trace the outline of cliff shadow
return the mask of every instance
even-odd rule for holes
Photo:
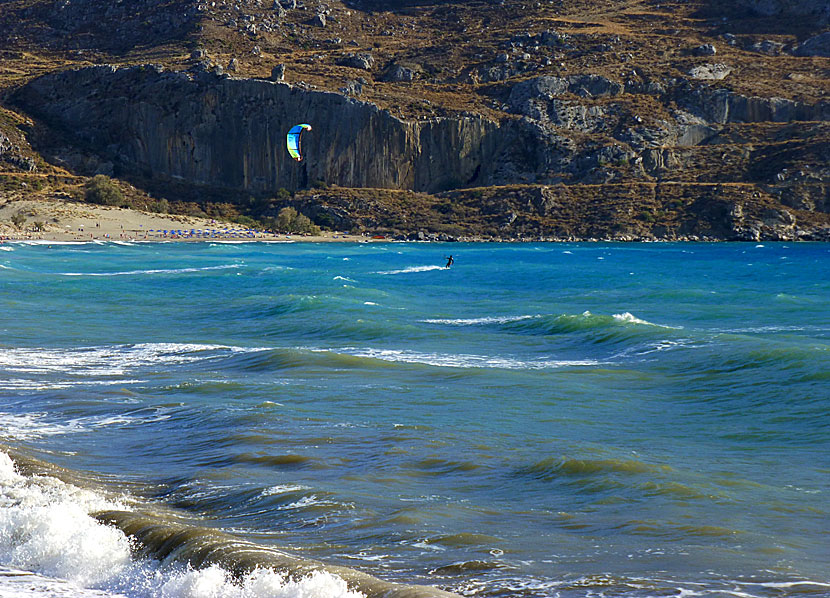
[[[713,22],[710,34],[715,36],[724,34],[743,35],[758,37],[765,35],[794,35],[800,40],[814,35],[826,28],[830,19],[830,1],[818,0],[813,4],[802,9],[796,9],[788,6],[785,2],[774,0],[763,3],[749,0],[729,2],[718,0],[703,0],[698,9],[689,16]]]

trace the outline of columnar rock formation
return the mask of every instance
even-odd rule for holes
[[[333,93],[307,90],[280,82],[165,71],[149,67],[120,68],[101,66],[54,74],[36,80],[16,94],[18,102],[124,169],[204,185],[256,192],[301,188],[318,180],[347,187],[377,187],[433,191],[474,182],[488,173],[501,143],[497,136],[499,125],[476,115],[406,122],[373,105]],[[285,134],[293,124],[311,122],[314,130],[304,135],[302,148],[308,159],[299,163],[292,160],[285,149]]]

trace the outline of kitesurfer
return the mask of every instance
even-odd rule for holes
[[[454,262],[453,256],[451,254],[450,256],[443,258],[447,260],[447,262],[445,266],[445,268],[450,268]]]

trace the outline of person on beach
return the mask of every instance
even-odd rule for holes
[[[447,262],[445,266],[445,268],[450,268],[454,262],[453,256],[451,254],[450,256],[443,258],[447,260]]]

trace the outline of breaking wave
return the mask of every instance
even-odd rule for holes
[[[146,514],[133,510],[139,504],[125,496],[107,496],[100,490],[86,489],[53,476],[60,469],[33,459],[23,459],[25,474],[7,452],[0,451],[0,595],[16,585],[3,579],[27,578],[34,596],[58,596],[64,579],[77,588],[99,591],[87,595],[181,598],[256,598],[263,597],[297,598],[451,598],[455,595],[431,587],[394,584],[348,568],[299,557],[210,529],[157,514]]]

